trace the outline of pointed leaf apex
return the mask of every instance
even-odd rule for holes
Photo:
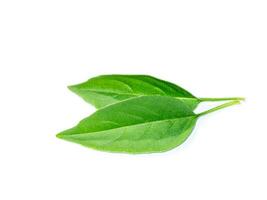
[[[64,134],[63,133],[59,133],[55,135],[57,136],[56,137],[61,139],[64,138]]]

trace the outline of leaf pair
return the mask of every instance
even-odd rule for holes
[[[100,109],[90,116],[81,121],[78,125],[68,130],[59,133],[57,137],[84,145],[85,146],[100,150],[114,152],[137,153],[142,153],[163,152],[174,148],[186,140],[192,131],[196,123],[197,119],[201,116],[219,109],[239,103],[239,101],[232,101],[197,115],[193,111],[201,101],[209,101],[230,100],[235,99],[239,100],[242,98],[222,98],[218,99],[208,98],[197,98],[182,88],[171,83],[154,78],[150,76],[132,75],[106,75],[93,78],[84,83],[68,87],[73,91],[90,103]]]

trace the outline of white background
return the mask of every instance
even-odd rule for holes
[[[28,0],[0,0],[0,7],[0,141],[0,200],[23,199],[33,200],[62,199],[93,200],[112,199],[120,200],[153,199],[188,200],[194,199],[217,200],[234,199],[267,199],[267,145],[266,110],[267,24],[267,8],[266,1],[227,0],[223,1],[214,0],[194,1],[121,0],[73,1],[48,0],[44,1]],[[55,134],[74,125],[81,119],[92,113],[94,109],[68,90],[66,86],[84,81],[96,75],[117,73],[122,74],[148,74],[177,83],[199,97],[213,97],[244,96],[247,100],[241,105],[232,107],[201,118],[189,139],[181,146],[169,152],[160,154],[138,155],[116,154],[101,152],[85,148],[76,144],[57,139]],[[209,104],[200,106],[199,111],[213,105]]]

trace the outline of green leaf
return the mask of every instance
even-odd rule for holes
[[[193,113],[183,102],[172,97],[160,96],[142,96],[117,103],[106,107],[97,111],[93,114],[83,120],[75,127],[57,134],[57,137],[99,150],[113,152],[138,153],[142,153],[163,152],[174,148],[182,143],[188,138],[194,127],[198,117],[230,105],[236,104],[236,101],[221,105],[220,107],[211,109],[210,111],[206,111],[198,115]]]
[[[169,82],[158,79],[151,76],[143,75],[104,75],[102,76],[94,77],[83,83],[71,86],[69,86],[69,89],[97,108],[101,108],[105,106],[119,102],[130,98],[142,96],[158,95],[163,96],[169,96],[174,97],[183,101],[192,109],[196,108],[200,100],[184,89],[176,85]]]
[[[173,97],[182,101],[192,110],[194,110],[200,102],[207,101],[213,101],[236,100],[242,100],[244,99],[239,97],[223,98],[198,98],[179,86],[169,82],[155,78],[155,77],[144,75],[101,75],[103,76],[94,77],[83,83],[71,86],[69,86],[69,89],[97,108],[101,108],[108,105],[112,104],[131,98],[142,96],[158,95],[159,96],[168,96]]]

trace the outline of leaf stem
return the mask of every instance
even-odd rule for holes
[[[236,101],[232,101],[218,106],[206,111],[202,112],[196,115],[199,116],[197,117],[202,116],[208,114],[221,109],[234,105],[240,104],[240,101],[234,100]]]
[[[242,97],[226,97],[224,98],[200,98],[198,99],[202,102],[207,101],[221,101],[232,100],[243,101],[246,99]]]

